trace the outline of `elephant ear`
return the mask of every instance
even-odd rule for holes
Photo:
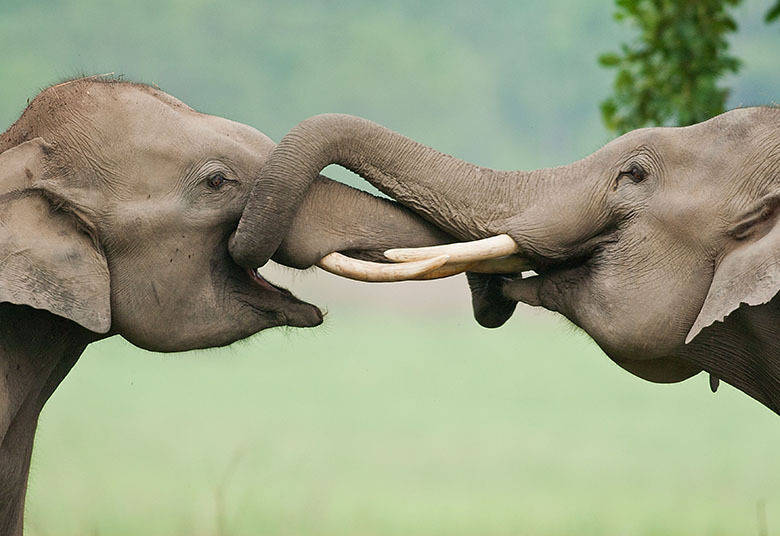
[[[732,239],[732,248],[717,265],[709,291],[698,317],[686,338],[686,344],[694,339],[702,329],[717,321],[721,321],[743,303],[753,306],[770,302],[780,290],[780,192],[766,196],[733,227],[729,233]]]
[[[105,333],[110,329],[110,312],[109,273],[106,259],[87,223],[62,200],[52,203],[44,188],[32,184],[43,177],[51,149],[42,139],[37,138],[21,144],[0,154],[0,193],[0,219],[0,302],[8,302],[46,310],[71,320],[94,332]]]

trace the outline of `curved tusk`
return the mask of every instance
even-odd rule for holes
[[[434,270],[414,278],[418,280],[428,280],[449,277],[464,272],[471,272],[491,274],[516,274],[531,269],[531,266],[527,259],[516,256],[509,256],[501,258],[467,263],[448,263]]]
[[[519,248],[512,238],[504,234],[474,241],[416,248],[400,248],[387,250],[384,254],[386,258],[396,262],[418,261],[441,255],[448,255],[450,263],[465,263],[507,256],[516,253]]]
[[[321,268],[331,273],[354,280],[369,282],[384,282],[401,281],[419,278],[443,265],[448,262],[449,256],[442,255],[415,262],[392,264],[378,263],[354,259],[334,251],[323,258],[316,264]]]

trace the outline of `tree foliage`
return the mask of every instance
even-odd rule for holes
[[[643,126],[668,124],[674,122],[683,126],[700,122],[724,111],[728,90],[718,85],[719,78],[725,74],[738,71],[740,63],[737,58],[728,54],[727,35],[738,28],[729,11],[742,0],[616,0],[618,9],[614,16],[617,20],[630,22],[639,29],[639,39],[633,44],[622,44],[620,52],[603,54],[599,58],[600,65],[617,70],[614,85],[614,95],[601,103],[602,116],[608,128],[622,133]]]
[[[777,0],[775,3],[766,14],[765,19],[766,23],[772,22],[780,18],[780,0]]]

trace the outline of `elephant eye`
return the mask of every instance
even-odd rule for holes
[[[226,179],[222,173],[216,173],[208,178],[207,183],[210,188],[214,189],[218,189],[223,186],[226,181]]]
[[[635,183],[638,183],[645,179],[647,175],[646,171],[638,164],[632,164],[627,171],[621,171],[618,176],[617,181],[619,182],[622,178],[627,178],[631,180]]]

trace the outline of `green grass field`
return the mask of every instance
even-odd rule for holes
[[[453,286],[463,296],[430,290],[363,289],[355,284],[340,286],[331,295],[348,295],[318,330],[269,332],[229,349],[168,356],[150,355],[114,338],[92,346],[52,398],[40,420],[27,505],[27,536],[458,535],[605,536],[762,535],[756,511],[763,500],[770,535],[780,536],[780,427],[775,414],[725,385],[713,396],[704,375],[672,387],[648,384],[617,368],[585,337],[557,321],[520,316],[499,331],[482,330],[470,319],[463,278]],[[609,93],[614,74],[598,66],[596,57],[635,37],[636,31],[613,20],[614,3],[573,0],[542,2],[443,0],[382,2],[313,0],[308,2],[159,0],[0,1],[0,131],[7,129],[39,90],[68,76],[112,73],[155,84],[198,109],[250,124],[277,140],[302,119],[321,112],[360,114],[455,156],[495,168],[528,169],[569,163],[593,152],[613,137],[602,124],[598,105]],[[767,0],[745,0],[735,13],[741,30],[730,38],[733,53],[744,60],[740,73],[723,81],[730,88],[729,107],[777,102],[780,84],[778,24],[764,24]],[[426,316],[420,303],[441,301],[451,299]],[[334,175],[357,185],[354,176],[338,171]],[[309,289],[326,288],[322,278]]]
[[[26,518],[28,535],[437,535],[758,535],[757,504],[763,501],[770,535],[780,532],[780,431],[776,415],[726,385],[712,396],[704,375],[674,386],[656,386],[637,379],[617,368],[584,336],[554,321],[520,316],[499,331],[480,330],[464,311],[446,316],[389,315],[368,308],[334,312],[321,329],[269,331],[230,349],[164,356],[145,353],[116,338],[92,346],[53,397],[42,416],[34,456]]]

